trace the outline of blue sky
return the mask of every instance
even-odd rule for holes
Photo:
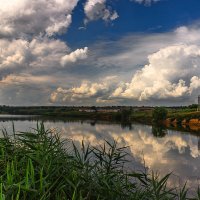
[[[102,38],[111,39],[117,39],[125,35],[137,32],[139,33],[162,32],[170,31],[180,26],[186,26],[199,20],[200,16],[199,12],[200,6],[200,1],[196,0],[161,0],[161,1],[148,6],[146,5],[137,3],[133,1],[127,0],[115,0],[107,2],[109,6],[110,4],[118,13],[120,17],[116,20],[114,22],[106,23],[102,20],[99,20],[91,22],[86,26],[86,29],[78,31],[79,27],[83,27],[84,25],[83,20],[84,16],[83,5],[84,1],[80,1],[78,5],[73,14],[73,21],[71,26],[66,34],[62,36],[62,39],[68,41],[72,46],[87,45],[89,43]]]
[[[12,0],[8,1],[0,0],[0,104],[13,105],[126,105],[185,105],[196,103],[197,96],[200,92],[200,0],[47,0]]]

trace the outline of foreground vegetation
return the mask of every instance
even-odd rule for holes
[[[78,200],[82,199],[94,200],[98,199],[101,200],[105,199],[112,200],[122,199],[131,200],[170,200],[178,199],[182,200],[187,199],[187,190],[185,185],[182,189],[171,188],[167,186],[169,174],[161,178],[154,174],[148,175],[145,173],[127,172],[124,167],[126,164],[126,147],[118,148],[116,142],[110,143],[105,141],[104,145],[98,148],[90,146],[85,146],[83,142],[81,150],[69,140],[63,141],[55,131],[45,129],[43,123],[31,132],[25,132],[18,134],[14,133],[12,137],[5,130],[3,131],[4,137],[0,139],[0,200],[63,200],[69,199]],[[200,200],[200,190],[198,189],[196,195],[193,199]]]

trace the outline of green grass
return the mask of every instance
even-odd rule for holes
[[[167,109],[168,112],[167,117],[167,118],[171,118],[172,120],[176,119],[181,122],[182,120],[186,119],[188,122],[191,119],[200,119],[200,112],[197,112],[196,109],[191,109],[187,108],[189,109]],[[148,110],[150,111],[136,111],[131,114],[131,119],[132,121],[136,121],[144,123],[151,123],[153,118],[152,114],[152,110]]]
[[[181,119],[179,120],[187,119],[185,120],[196,119],[200,119],[200,112],[195,111],[193,112],[175,112],[169,113],[168,117],[172,118]]]
[[[126,147],[118,147],[115,141],[111,143],[106,140],[104,145],[98,147],[93,147],[82,143],[82,148],[79,150],[73,142],[69,140],[62,141],[60,136],[53,131],[45,129],[43,124],[39,124],[32,132],[23,132],[18,134],[14,133],[11,137],[5,130],[3,131],[4,137],[0,139],[0,200],[88,200],[119,200],[166,200],[175,199],[183,200],[188,199],[186,186],[180,189],[167,187],[167,184],[170,174],[160,178],[157,174],[152,173],[151,175],[144,173],[132,171],[127,173],[124,167],[127,163],[126,158]],[[198,190],[196,195],[193,199],[200,200],[200,190]]]
[[[132,112],[131,117],[131,121],[137,121],[143,123],[151,123],[152,121],[152,112],[151,110],[149,111],[138,111]]]

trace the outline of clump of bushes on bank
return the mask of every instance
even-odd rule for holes
[[[166,108],[162,107],[155,107],[152,114],[153,122],[157,123],[160,122],[161,122],[167,118],[167,116],[168,112]]]
[[[187,199],[187,190],[185,187],[179,190],[167,187],[167,182],[170,175],[169,174],[161,178],[155,175],[148,176],[146,173],[127,172],[124,168],[126,162],[126,147],[118,148],[116,142],[110,143],[105,141],[104,145],[98,148],[90,146],[86,146],[82,142],[82,147],[80,151],[71,141],[64,141],[53,131],[45,129],[43,123],[31,132],[24,132],[10,136],[5,130],[3,131],[4,137],[0,139],[0,200],[67,200],[65,199],[74,200],[122,200],[150,200]],[[198,190],[197,195],[194,199],[200,199],[200,190]]]

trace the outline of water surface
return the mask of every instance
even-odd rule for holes
[[[197,133],[195,134],[188,132],[183,132],[172,130],[164,130],[146,125],[137,124],[125,125],[100,122],[85,121],[85,122],[78,121],[74,122],[65,122],[57,120],[54,121],[50,120],[44,121],[46,128],[57,128],[57,130],[61,132],[63,138],[71,139],[79,145],[83,140],[95,146],[101,144],[106,140],[110,141],[117,140],[119,146],[129,146],[128,151],[130,154],[130,162],[127,166],[128,169],[144,170],[144,166],[145,164],[145,169],[157,171],[162,175],[163,175],[169,172],[173,172],[171,179],[171,184],[181,184],[187,180],[187,185],[193,188],[198,185],[200,174],[200,138]],[[2,116],[0,122],[0,128],[4,127],[12,133],[12,122],[14,122],[15,128],[18,131],[23,131],[30,130],[30,127],[36,127],[37,120],[33,118],[20,118],[16,119],[16,115],[15,118],[2,120]]]

